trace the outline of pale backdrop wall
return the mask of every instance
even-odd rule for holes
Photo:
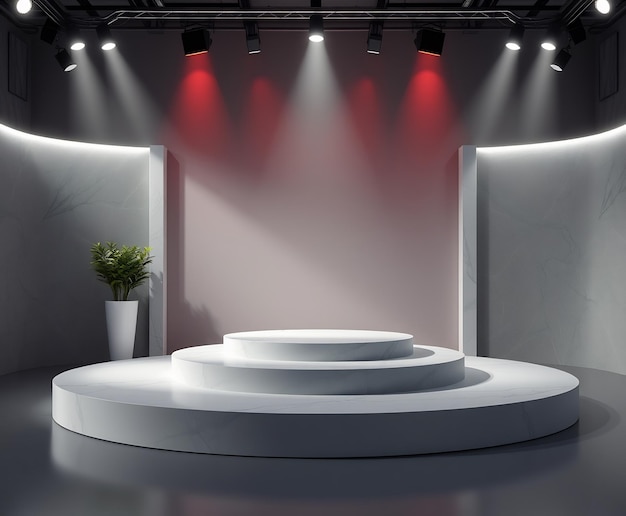
[[[178,33],[118,33],[118,51],[104,56],[92,43],[72,74],[61,73],[46,44],[36,43],[33,126],[38,132],[99,142],[167,145],[170,150],[168,186],[169,349],[220,341],[225,332],[253,329],[303,327],[379,328],[413,333],[418,343],[457,347],[457,206],[456,149],[463,143],[538,141],[563,135],[584,134],[593,123],[592,85],[586,72],[594,56],[591,47],[580,47],[565,79],[550,71],[529,34],[529,51],[515,56],[503,55],[504,31],[468,34],[449,32],[441,60],[417,57],[410,33],[386,31],[380,57],[365,54],[366,32],[328,33],[324,47],[310,48],[303,32],[262,32],[262,54],[247,56],[243,31],[216,32],[209,56],[185,60]]]

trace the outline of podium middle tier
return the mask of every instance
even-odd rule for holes
[[[179,350],[172,354],[172,372],[175,379],[195,387],[215,390],[258,393],[325,395],[349,395],[382,394],[413,392],[446,387],[462,381],[465,377],[464,354],[457,351],[445,348],[424,346],[412,346],[410,356],[381,360],[315,361],[242,358],[230,355],[225,344],[193,347]]]

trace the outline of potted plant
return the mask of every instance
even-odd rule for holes
[[[148,266],[152,261],[149,247],[125,246],[120,247],[114,242],[108,242],[104,245],[99,242],[92,245],[91,250],[92,259],[91,264],[96,273],[99,280],[109,285],[113,295],[113,301],[105,301],[105,307],[110,356],[111,360],[130,359],[133,355],[138,307],[138,300],[128,300],[129,295],[132,290],[141,285],[149,278]]]

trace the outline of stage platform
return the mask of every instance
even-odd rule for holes
[[[335,361],[281,360],[277,355],[271,360],[234,356],[221,345],[188,348],[167,356],[95,364],[64,372],[53,379],[53,418],[58,424],[77,433],[104,440],[151,448],[213,454],[276,457],[365,457],[411,455],[474,449],[518,442],[552,434],[573,425],[578,419],[578,380],[571,374],[551,368],[527,363],[478,357],[465,357],[456,351],[426,346],[413,346],[410,355],[387,359]],[[397,339],[397,345],[407,347],[404,339]],[[461,378],[458,372],[459,362],[463,365]]]

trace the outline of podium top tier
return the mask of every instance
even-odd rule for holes
[[[357,330],[307,329],[275,330],[240,332],[225,335],[223,341],[226,357],[275,360],[306,361],[347,361],[384,360],[411,356],[413,352],[413,336],[409,334],[384,331]]]

